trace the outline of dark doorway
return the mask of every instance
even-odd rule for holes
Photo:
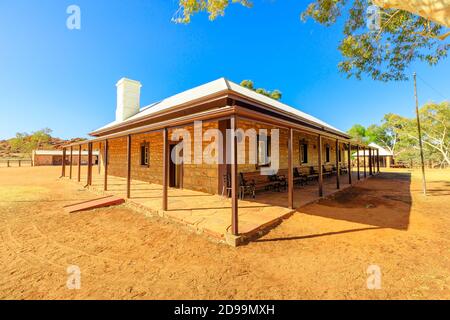
[[[172,151],[175,147],[178,142],[171,142],[169,146],[169,187],[180,188],[182,188],[183,165],[182,163],[180,164],[176,164],[176,163],[172,161]],[[182,157],[182,155],[175,155],[178,157]]]
[[[52,165],[62,165],[62,156],[52,156]]]

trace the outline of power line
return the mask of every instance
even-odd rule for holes
[[[426,85],[433,90],[444,99],[448,99],[448,98],[444,96],[441,92],[436,89],[423,79],[421,76],[417,75],[418,78]]]

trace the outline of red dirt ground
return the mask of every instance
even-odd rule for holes
[[[436,170],[428,173],[430,196],[425,198],[420,191],[421,184],[419,172],[385,172],[329,199],[305,207],[260,239],[238,248],[213,243],[203,236],[193,234],[181,226],[156,218],[148,218],[125,205],[76,213],[66,213],[62,207],[67,204],[97,197],[75,184],[57,180],[59,168],[50,167],[18,168],[0,168],[0,299],[206,299],[364,299],[411,299],[450,298],[450,209],[450,171]],[[367,290],[367,267],[373,264],[379,265],[382,273],[381,290]],[[66,286],[68,265],[78,265],[81,271],[81,290],[69,290]]]

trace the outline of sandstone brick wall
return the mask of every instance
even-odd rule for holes
[[[162,132],[153,132],[153,133],[133,135],[131,149],[131,178],[148,182],[162,184],[162,159],[163,137]],[[215,164],[208,164],[204,162],[200,164],[194,164],[194,146],[192,142],[191,147],[191,164],[183,163],[183,188],[215,194],[218,192],[219,166]],[[294,131],[294,150],[293,159],[295,167],[304,166],[317,166],[318,160],[318,142],[316,136]],[[109,139],[109,160],[108,173],[115,176],[126,177],[127,147],[127,138]],[[288,137],[288,130],[279,130],[280,139],[279,145],[280,157],[280,169],[287,169],[288,165],[287,161],[288,151],[287,141]],[[246,163],[238,166],[238,172],[252,172],[258,170],[257,165],[249,163],[249,142],[246,138],[245,149],[245,154],[238,151],[238,157]],[[264,124],[241,120],[238,123],[238,128],[245,130],[253,128],[258,132],[259,129],[267,129],[270,136],[270,130],[276,128]],[[149,166],[140,166],[140,144],[148,141],[150,148]],[[325,145],[330,144],[330,165],[335,163],[335,140],[323,138],[323,163],[325,163]],[[308,164],[300,164],[300,142],[303,138],[308,146]],[[209,129],[215,129],[219,127],[217,121],[203,123],[203,134]],[[101,162],[103,158],[103,144],[94,145],[94,150],[99,150]],[[344,146],[340,144],[342,162],[346,164],[347,154],[344,150]],[[184,127],[191,135],[191,139],[194,140],[194,129],[192,125]],[[204,139],[201,152],[212,142]],[[169,140],[171,140],[173,130],[169,130]]]
[[[307,134],[302,132],[294,131],[293,138],[293,163],[294,167],[306,166],[306,167],[318,165],[318,140],[317,136]],[[288,169],[288,130],[279,129],[279,135],[280,169]],[[322,138],[322,163],[331,165],[335,163],[336,155],[335,140],[324,138]],[[246,164],[240,164],[238,167],[239,172],[251,172],[259,170],[256,165],[249,163],[249,142],[246,138],[245,147],[245,159],[243,158],[243,154],[238,154],[238,162],[244,161]],[[257,134],[260,129],[267,129],[267,132],[270,136],[270,129],[276,129],[276,127],[265,124],[257,123],[246,120],[240,120],[238,123],[238,127],[246,130],[252,128],[256,129]],[[305,142],[308,147],[308,163],[300,163],[300,141]],[[341,151],[341,163],[346,163],[347,155],[343,144],[339,144]],[[326,163],[326,152],[325,147],[328,143],[330,146],[330,161]]]
[[[218,164],[208,164],[204,162],[201,164],[194,164],[194,147],[192,142],[191,155],[192,155],[191,164],[184,164],[183,171],[183,187],[189,189],[215,194],[217,193],[218,183]],[[203,123],[203,133],[209,129],[218,129],[218,121]],[[194,138],[194,126],[185,127],[190,133],[193,140]],[[202,147],[202,152],[212,141],[203,140]],[[214,152],[211,156],[215,156]]]
[[[133,135],[131,141],[131,179],[146,181],[153,183],[162,184],[162,132],[153,132],[153,133]],[[126,177],[127,173],[127,138],[123,137],[115,139],[109,140],[108,165],[108,174],[121,177]],[[144,142],[148,142],[150,146],[149,161],[149,166],[141,166],[140,161],[140,145]]]
[[[34,166],[38,166],[53,165],[53,156],[51,155],[34,155],[33,163]],[[62,156],[59,157],[62,158]]]
[[[59,165],[63,164],[62,163],[62,155],[55,155],[57,156],[51,155],[34,155],[33,164],[35,166]],[[72,165],[78,165],[78,155],[74,154],[72,160]],[[88,156],[83,156],[81,157],[81,161],[82,165],[83,165],[87,164]],[[66,158],[66,165],[70,165],[70,151],[67,151]]]
[[[153,132],[153,133],[133,135],[131,149],[131,178],[133,179],[151,182],[153,183],[162,184],[163,156],[163,137],[162,132]],[[191,160],[192,164],[183,164],[183,175],[182,179],[184,188],[194,190],[211,193],[213,194],[217,193],[217,184],[218,168],[217,164],[194,164],[194,149],[192,143],[191,154]],[[127,142],[126,138],[118,138],[109,141],[109,156],[108,173],[115,176],[126,177],[127,147]],[[140,161],[140,144],[148,141],[150,148],[149,166],[141,166]],[[217,128],[217,122],[203,123],[203,132],[211,128]],[[193,126],[188,126],[184,128],[189,131],[193,140]],[[210,141],[203,141],[203,149],[211,143]],[[169,141],[171,137],[173,130],[169,130]]]

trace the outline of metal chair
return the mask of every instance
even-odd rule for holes
[[[243,200],[246,193],[251,195],[254,199],[255,197],[255,189],[256,191],[255,183],[253,182],[249,182],[244,179],[242,172],[239,175],[239,198]]]
[[[230,174],[224,174],[223,177],[222,197],[224,197],[224,194],[226,190],[227,196],[228,197],[232,196],[231,195],[231,189],[232,191],[231,183],[231,179]]]

